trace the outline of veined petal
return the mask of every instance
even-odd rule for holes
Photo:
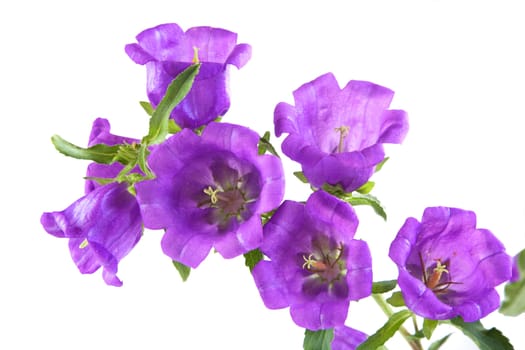
[[[349,302],[346,300],[335,300],[337,301],[328,302],[320,304],[316,303],[308,303],[295,305],[291,305],[290,310],[291,317],[297,325],[315,331],[315,330],[332,328],[343,325],[347,317]]]
[[[195,268],[205,259],[213,245],[213,240],[210,236],[202,234],[196,234],[180,232],[176,232],[169,228],[168,228],[162,239],[161,244],[163,252],[172,259],[190,267]]]
[[[252,272],[253,278],[266,307],[270,309],[280,309],[288,306],[288,294],[286,286],[283,282],[284,281],[279,272],[278,266],[270,261],[260,261],[254,268]]]
[[[360,344],[366,340],[368,336],[362,332],[346,326],[343,326],[334,328],[334,338],[331,344],[331,350],[355,350]]]

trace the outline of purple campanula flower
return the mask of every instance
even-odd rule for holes
[[[87,179],[85,189],[86,195],[76,201],[63,211],[57,212],[45,212],[41,218],[41,224],[48,233],[61,238],[69,238],[69,247],[72,258],[81,273],[92,273],[103,267],[103,279],[108,285],[119,286],[123,284],[116,275],[119,261],[128,254],[140,239],[142,232],[142,221],[138,204],[134,196],[128,192],[127,184],[112,183],[105,185],[101,185],[94,181]],[[130,143],[138,140],[113,135],[109,132],[110,127],[108,121],[104,119],[98,119],[94,122],[90,137],[89,146],[99,143],[113,145],[126,142]],[[87,177],[111,178],[117,175],[124,165],[116,163],[109,165],[92,163],[88,166]]]
[[[272,260],[259,262],[253,269],[253,275],[261,296],[266,306],[271,309],[289,307],[292,318],[297,325],[312,330],[326,329],[343,326],[346,319],[350,301],[363,298],[371,294],[372,279],[371,256],[367,244],[363,241],[353,239],[358,223],[358,219],[350,205],[322,191],[317,191],[312,194],[305,204],[286,200],[278,209],[264,228],[264,240],[260,250]]]
[[[181,127],[194,129],[208,123],[225,114],[229,108],[230,104],[227,85],[228,81],[228,66],[233,65],[240,69],[251,58],[251,47],[247,44],[237,44],[237,34],[223,29],[208,27],[197,27],[191,28],[184,32],[176,23],[160,25],[146,30],[137,35],[138,43],[128,44],[125,49],[130,58],[136,63],[146,65],[147,71],[147,94],[152,105],[156,107],[164,95],[168,86],[174,78],[192,63],[196,51],[201,65],[199,73],[195,80],[191,90],[184,100],[173,110],[171,116]]]
[[[259,136],[248,128],[231,124],[211,122],[206,127],[200,137],[186,128],[172,136],[152,151],[147,161],[157,178],[136,184],[137,196],[146,227],[154,229],[166,229],[162,242],[163,252],[173,259],[191,267],[197,267],[204,259],[213,246],[224,258],[232,258],[260,246],[262,239],[262,226],[260,214],[274,209],[280,204],[284,193],[284,177],[282,165],[279,158],[271,155],[258,155],[257,150]]]
[[[408,125],[406,113],[401,110],[388,110],[394,92],[386,88],[366,81],[351,81],[341,90],[333,74],[329,73],[301,86],[294,92],[295,106],[282,102],[276,106],[274,118],[276,136],[289,133],[282,145],[283,152],[292,159],[300,163],[304,174],[313,186],[320,187],[325,183],[333,185],[340,184],[346,192],[351,192],[366,183],[373,173],[376,165],[384,159],[383,143],[401,143],[407,133]]]
[[[391,244],[389,255],[398,266],[399,274],[398,281],[407,307],[417,314],[426,318],[439,320],[450,319],[460,315],[466,323],[479,320],[499,307],[500,299],[495,287],[511,278],[512,260],[501,243],[489,230],[476,228],[476,217],[474,212],[454,208],[434,207],[425,209],[421,223],[414,218],[408,218]]]
[[[364,333],[349,327],[345,326],[342,326],[334,328],[334,337],[331,344],[331,350],[354,350],[362,343],[366,340],[368,336]]]

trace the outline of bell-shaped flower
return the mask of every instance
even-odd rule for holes
[[[301,164],[303,173],[312,185],[319,188],[324,184],[341,185],[345,191],[350,192],[365,184],[373,173],[376,165],[385,158],[383,143],[402,143],[408,129],[407,115],[403,110],[388,110],[394,92],[384,87],[365,81],[351,81],[341,90],[333,74],[327,73],[293,91],[295,106],[282,102],[276,106],[274,116],[275,132],[278,137],[283,133],[289,134],[282,144],[282,150],[288,156]]]
[[[192,63],[198,60],[201,64],[200,70],[189,93],[181,103],[172,111],[171,116],[180,127],[194,129],[208,123],[225,114],[230,106],[230,100],[228,92],[228,69],[230,65],[240,68],[245,65],[251,56],[251,47],[247,44],[237,44],[237,34],[220,28],[204,27],[193,27],[184,32],[176,23],[170,23],[157,26],[143,31],[136,36],[138,43],[126,44],[125,51],[134,62],[146,66],[147,72],[147,94],[152,106],[156,107],[164,95],[168,86],[174,78]]]
[[[41,216],[41,224],[48,233],[61,238],[69,238],[69,247],[72,258],[81,273],[90,274],[103,267],[103,278],[108,285],[121,286],[122,282],[117,276],[118,264],[122,258],[127,255],[140,239],[142,232],[142,221],[138,204],[134,196],[128,192],[127,184],[112,183],[105,185],[101,185],[88,177],[107,178],[114,178],[122,169],[123,165],[117,163],[109,165],[92,163],[88,166],[85,190],[86,194],[63,211],[47,212]],[[89,146],[100,143],[111,145],[136,142],[137,140],[111,135],[108,121],[104,119],[97,119],[93,124],[89,142]]]
[[[296,324],[310,330],[328,329],[343,326],[347,316],[350,301],[361,299],[371,294],[372,276],[371,254],[365,241],[353,239],[358,223],[358,219],[350,205],[323,191],[317,191],[310,196],[305,204],[292,201],[285,201],[264,227],[264,240],[260,250],[271,260],[262,260],[253,268],[253,277],[265,305],[271,309],[290,307],[290,314]]]
[[[476,216],[473,212],[455,208],[439,207],[425,209],[421,222],[413,218],[407,218],[390,247],[389,256],[397,264],[399,272],[398,281],[406,306],[415,313],[428,319],[443,320],[461,316],[465,322],[474,322],[484,317],[499,307],[500,299],[495,287],[510,279],[512,270],[512,259],[505,251],[503,244],[488,230],[476,228]]]
[[[262,241],[262,231],[261,214],[276,208],[282,200],[284,192],[284,175],[280,159],[272,155],[258,155],[257,148],[259,137],[255,132],[245,127],[231,124],[211,122],[206,127],[200,137],[188,129],[184,129],[157,146],[149,155],[148,163],[156,178],[136,184],[137,196],[146,228],[166,230],[161,243],[164,253],[176,261],[192,267],[197,267],[205,258],[213,246],[224,258],[232,258],[258,247]]]

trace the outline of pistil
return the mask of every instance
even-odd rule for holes
[[[446,269],[446,265],[442,264],[440,260],[439,259],[435,261],[437,264],[429,278],[427,282],[427,287],[433,290],[434,289],[439,286],[441,277],[443,273],[447,273],[448,275],[449,271]]]
[[[347,126],[341,126],[334,129],[336,130],[334,131],[339,132],[339,141],[337,149],[337,153],[339,153],[343,152],[344,139],[345,139],[349,132],[349,129],[351,129]]]

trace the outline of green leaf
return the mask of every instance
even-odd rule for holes
[[[179,262],[173,260],[172,262],[175,267],[179,273],[181,277],[184,282],[188,279],[189,275],[190,275],[191,269],[190,267],[183,264]]]
[[[390,298],[386,299],[387,302],[391,305],[395,307],[400,307],[405,306],[405,303],[401,292],[398,291],[393,293]]]
[[[368,339],[360,345],[358,346],[357,350],[376,350],[380,346],[384,345],[398,330],[402,325],[412,314],[409,310],[402,310],[392,315],[386,323],[374,334],[368,337]]]
[[[245,265],[250,268],[250,273],[259,261],[263,260],[263,256],[262,252],[258,249],[254,249],[244,254],[245,260]]]
[[[91,160],[98,163],[106,164],[110,164],[114,162],[120,148],[120,145],[109,146],[104,144],[99,144],[86,148],[79,147],[63,139],[57,135],[53,135],[51,140],[56,149],[61,153],[67,156],[78,159]]]
[[[305,331],[305,336],[303,344],[303,350],[331,350],[331,343],[333,339],[334,335],[333,329],[322,330],[316,331],[311,331],[307,329]]]
[[[425,337],[425,338],[430,339],[433,333],[439,322],[440,321],[428,319],[425,318],[423,324],[423,333]]]
[[[270,138],[270,132],[266,131],[262,137],[260,137],[258,147],[258,154],[261,155],[265,154],[267,152],[275,156],[279,157],[279,156],[272,144],[269,142]]]
[[[170,114],[174,108],[178,105],[191,89],[194,80],[200,69],[200,64],[192,64],[177,76],[168,87],[163,98],[153,113],[150,121],[148,134],[143,138],[142,143],[148,145],[159,143],[163,141],[168,133],[168,122]]]
[[[139,103],[149,116],[152,116],[154,112],[154,109],[150,103],[145,101],[140,101]]]
[[[353,193],[351,198],[348,198],[347,202],[348,202],[352,205],[368,205],[372,207],[376,214],[380,215],[386,222],[387,218],[387,215],[382,206],[379,200],[375,197],[369,194],[365,194]]]
[[[517,261],[518,269],[520,276],[519,280],[513,283],[509,282],[505,285],[504,293],[505,297],[499,310],[499,312],[507,316],[517,316],[525,312],[525,249],[519,253],[517,257]]]
[[[292,173],[302,182],[305,183],[309,183],[308,179],[305,177],[303,172],[301,171],[297,171]]]
[[[447,341],[451,334],[449,334],[444,337],[434,342],[429,346],[428,350],[437,350]]]
[[[385,280],[387,281],[374,282],[372,286],[372,293],[377,294],[385,293],[390,291],[394,289],[397,285],[397,280]]]
[[[379,172],[387,161],[389,160],[389,157],[385,157],[381,162],[377,164],[375,168],[375,172]]]
[[[484,328],[480,321],[468,323],[464,322],[461,317],[457,317],[450,320],[453,325],[459,329],[475,343],[480,350],[492,350],[496,349],[501,350],[512,350],[514,349],[507,338],[496,328],[492,328],[488,330]]]
[[[356,190],[356,192],[358,192],[362,194],[366,194],[370,193],[373,188],[374,188],[375,184],[375,182],[371,181],[369,181]]]

